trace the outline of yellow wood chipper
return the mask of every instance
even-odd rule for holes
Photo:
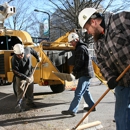
[[[13,74],[11,66],[11,59],[13,54],[13,46],[18,43],[24,44],[24,46],[28,46],[31,47],[37,51],[42,59],[41,63],[39,63],[34,74],[34,83],[38,84],[41,86],[50,86],[51,90],[55,93],[63,92],[65,89],[66,82],[63,80],[57,77],[53,72],[71,73],[73,66],[73,52],[74,48],[68,44],[67,35],[68,37],[69,32],[64,35],[53,42],[47,42],[43,41],[38,45],[34,44],[30,35],[30,34],[24,31],[20,30],[13,30],[7,29],[3,26],[4,22],[5,19],[14,14],[15,14],[15,7],[10,6],[6,3],[2,5],[4,13],[3,14],[1,9],[0,14],[0,84],[13,83],[14,94],[16,92],[15,90],[16,84],[15,77]],[[32,62],[33,68],[36,64],[36,60],[32,55]],[[98,66],[94,66],[95,69]],[[97,72],[99,71],[100,74],[100,70],[99,69]]]

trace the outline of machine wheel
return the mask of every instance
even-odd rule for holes
[[[65,89],[65,85],[61,84],[57,84],[59,85],[50,85],[51,90],[55,93],[59,93],[64,91]]]
[[[11,85],[12,83],[13,82],[9,82],[5,79],[0,79],[0,85],[4,86],[7,85]]]
[[[13,90],[16,97],[17,97],[16,88],[16,77],[14,75],[13,80]]]

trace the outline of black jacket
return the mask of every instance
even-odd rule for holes
[[[81,41],[77,43],[75,50],[75,61],[73,71],[74,76],[75,74],[76,79],[81,78],[79,77],[85,76],[90,77],[90,78],[94,76],[94,73],[92,64],[91,57],[89,55],[86,44],[85,43],[81,43],[83,42]]]
[[[24,80],[27,78],[25,77],[31,76],[31,75],[33,71],[33,69],[31,61],[31,53],[38,61],[39,56],[37,52],[31,48],[27,47],[24,49],[24,55],[23,59],[19,59],[16,55],[17,54],[14,54],[11,60],[12,68],[12,70],[15,76],[19,77],[20,79]]]

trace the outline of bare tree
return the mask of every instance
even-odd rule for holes
[[[31,22],[31,17],[32,13],[31,15],[29,8],[28,7],[29,3],[27,3],[27,0],[16,0],[11,2],[14,7],[15,5],[16,9],[16,14],[11,17],[8,19],[7,18],[6,26],[7,26],[12,29],[17,30],[24,30],[26,31],[32,24],[33,26],[32,20]]]
[[[110,7],[112,11],[116,13],[117,12],[119,12],[125,10],[130,10],[129,6],[130,8],[130,0],[121,0],[119,1],[118,0],[114,1],[114,2]],[[118,3],[118,4],[117,5],[117,3]]]
[[[56,0],[58,1],[53,0],[49,0],[49,3],[50,1],[52,7],[52,4],[55,10],[55,11],[51,16],[53,20],[52,19],[51,30],[51,36],[54,36],[50,39],[56,39],[60,36],[58,35],[56,38],[56,30],[59,31],[58,34],[62,35],[67,32],[74,29],[79,29],[80,27],[78,23],[78,16],[80,11],[86,7],[102,8],[104,12],[111,7],[113,3],[116,0],[108,0],[106,4],[106,1],[104,0],[73,0]],[[116,4],[116,8],[115,6],[114,11],[119,11],[122,7],[122,5],[117,6]],[[56,20],[57,22],[54,21]]]
[[[36,23],[38,23],[37,19],[34,12],[33,11],[32,4],[31,6],[30,0],[29,1],[25,0],[12,0],[12,1],[10,0],[10,1],[9,5],[11,6],[15,6],[16,10],[16,13],[12,16],[9,18],[5,20],[5,24],[4,24],[6,27],[7,28],[15,30],[23,30],[28,32],[32,35],[38,35],[39,30],[39,26],[38,29]],[[1,0],[0,3],[1,4],[6,3],[4,2],[9,2],[5,0]]]
[[[8,28],[18,30],[23,30],[29,32],[32,36],[39,37],[43,34],[40,34],[41,30],[39,30],[41,24],[39,20],[39,17],[44,17],[42,13],[41,16],[37,16],[36,13],[35,11],[34,13],[34,9],[37,9],[45,11],[51,14],[51,22],[50,26],[51,32],[51,39],[54,40],[58,38],[67,32],[74,29],[78,29],[80,28],[78,22],[78,15],[81,10],[86,7],[92,7],[99,8],[103,7],[104,11],[105,11],[111,7],[115,12],[122,10],[126,7],[128,7],[130,0],[121,0],[121,1],[126,4],[121,4],[119,8],[117,8],[117,5],[111,4],[116,0],[108,0],[106,5],[105,3],[104,5],[105,0],[60,0],[47,0],[49,1],[43,0],[32,1],[30,0],[12,0],[10,3],[11,5],[16,7],[16,14],[5,21],[5,26]],[[3,4],[3,2],[9,2],[6,0],[0,0],[0,4]],[[42,31],[43,33],[43,28]]]
[[[52,36],[55,36],[52,34],[57,34],[55,33],[53,33],[53,29],[54,31],[55,32],[55,30],[60,30],[60,35],[61,35],[71,30],[75,29],[79,29],[80,27],[78,23],[78,16],[80,11],[86,7],[93,7],[97,8],[102,6],[103,0],[93,0],[95,1],[89,0],[63,0],[65,1],[61,0],[57,0],[58,4],[53,0],[49,0],[49,1],[53,6],[54,4],[55,9],[56,9],[55,13],[52,14],[52,17],[53,21],[52,19],[51,30]],[[109,0],[109,1],[106,7],[104,7],[104,9],[108,8],[111,4],[113,1],[114,0]],[[56,19],[58,24],[52,24],[54,23],[54,19]],[[56,35],[55,38],[57,38]],[[59,21],[61,22],[58,22]]]

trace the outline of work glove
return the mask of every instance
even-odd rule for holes
[[[62,76],[67,78],[64,80],[71,81],[75,80],[75,76],[72,74],[67,74],[66,72],[65,76]]]
[[[75,76],[77,75],[77,72],[73,71],[72,72],[71,74]]]
[[[41,62],[41,58],[40,56],[37,60],[37,62]]]
[[[25,80],[21,80],[21,84],[24,84],[28,81]]]
[[[27,77],[26,80],[26,82],[31,84],[34,80],[33,76],[29,77]]]
[[[116,77],[111,78],[108,82],[107,81],[108,86],[110,89],[114,89],[117,85],[118,84],[116,80]]]
[[[21,84],[20,89],[22,89],[24,92],[25,83],[28,81],[24,80],[21,80]]]
[[[75,80],[75,76],[71,73],[70,74],[70,78],[72,81]]]

